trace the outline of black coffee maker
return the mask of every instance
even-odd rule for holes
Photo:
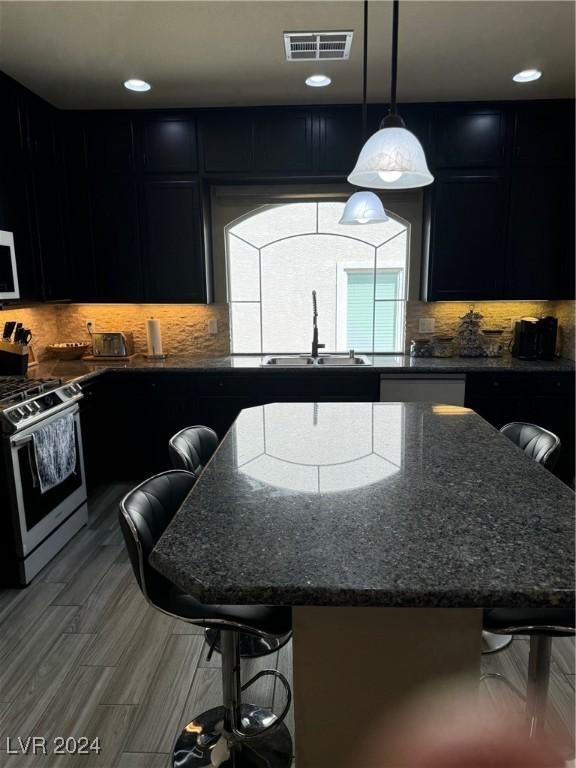
[[[556,351],[558,324],[557,318],[551,316],[547,316],[538,320],[537,327],[537,355],[538,359],[547,360],[554,360]]]
[[[540,359],[547,360],[553,360],[556,352],[557,321],[555,317],[550,316],[539,319],[533,318],[523,318],[515,324],[511,354],[519,359],[530,360]]]

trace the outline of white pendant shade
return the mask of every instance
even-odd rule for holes
[[[366,190],[352,194],[346,204],[341,218],[339,224],[350,225],[377,223],[385,223],[388,219],[381,200],[375,193]]]
[[[348,181],[353,185],[377,189],[404,189],[426,186],[434,180],[428,168],[424,151],[417,137],[404,127],[386,127],[379,130],[368,139],[361,151],[355,167],[348,177]]]

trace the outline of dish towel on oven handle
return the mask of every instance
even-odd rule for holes
[[[38,427],[32,434],[32,439],[37,478],[41,494],[45,493],[65,480],[75,471],[77,461],[74,416],[73,414],[66,414],[45,425]]]

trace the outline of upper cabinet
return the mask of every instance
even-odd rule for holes
[[[360,106],[294,107],[138,111],[58,111],[9,78],[0,74],[0,227],[14,232],[22,296],[25,301],[52,299],[87,301],[163,301],[204,302],[210,299],[209,196],[210,184],[312,182],[344,181],[354,165],[363,142]],[[399,107],[407,126],[422,142],[435,183],[423,189],[424,207],[423,298],[428,300],[553,299],[574,297],[574,103],[566,101],[465,104],[410,104]],[[368,134],[375,132],[387,108],[372,104],[368,111]]]
[[[206,284],[204,268],[204,251],[202,237],[202,209],[198,182],[191,180],[172,179],[160,181],[146,181],[144,187],[144,202],[142,220],[142,230],[144,234],[144,264],[145,298],[151,301],[190,302],[198,303],[206,301]]]
[[[505,237],[505,181],[500,173],[441,172],[437,175],[432,192],[432,216],[427,299],[441,301],[469,299],[503,298],[504,276],[502,265]]]
[[[459,110],[453,107],[437,108],[434,121],[435,167],[440,168],[458,168],[497,167],[503,165],[505,158],[505,142],[506,128],[504,115],[501,110],[479,110],[475,109]]]
[[[318,168],[320,172],[333,172],[349,174],[355,165],[362,145],[362,127],[361,110],[357,107],[322,111],[318,117]]]
[[[197,171],[197,148],[195,122],[192,118],[169,117],[163,118],[147,115],[141,127],[142,137],[142,166],[145,172],[158,173],[189,173]]]
[[[254,123],[252,115],[247,111],[220,111],[203,115],[201,122],[201,142],[203,161],[203,170],[207,173],[235,173],[250,172],[253,166],[253,151]]]
[[[574,299],[574,180],[564,169],[544,166],[539,168],[520,167],[514,170],[511,181],[509,226],[506,254],[506,295],[510,297],[516,296],[527,299]]]
[[[312,133],[312,115],[307,111],[281,109],[277,111],[271,110],[263,110],[255,114],[255,138],[254,151],[256,172],[311,173],[313,164]]]
[[[128,173],[134,169],[134,147],[133,124],[131,119],[123,113],[104,112],[102,113],[86,113],[84,121],[86,133],[86,146],[88,170],[93,173]]]
[[[433,124],[434,148],[430,161],[437,180],[426,191],[430,248],[424,254],[425,269],[423,298],[430,300],[517,299],[574,299],[574,135],[573,102],[534,102],[505,105],[497,109],[447,106],[437,107]]]
[[[573,167],[574,157],[574,102],[554,102],[523,104],[514,109],[514,143],[512,157],[513,165],[535,167],[552,166]]]

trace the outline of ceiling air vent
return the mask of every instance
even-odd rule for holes
[[[353,31],[331,31],[329,32],[284,32],[284,41],[287,61],[309,60],[345,60],[349,58]]]

